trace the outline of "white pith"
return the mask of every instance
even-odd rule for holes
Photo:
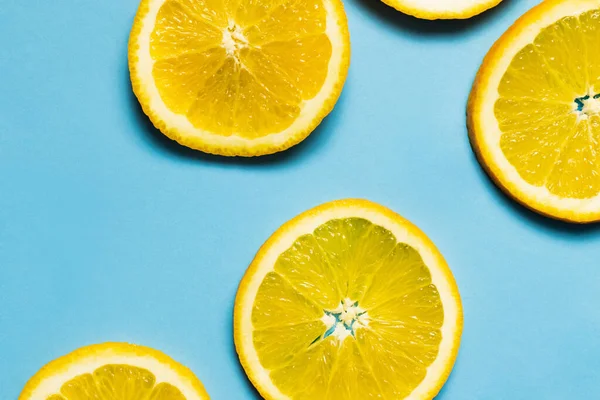
[[[239,299],[243,311],[240,320],[240,331],[250,333],[240,338],[247,362],[255,368],[257,373],[254,377],[275,399],[289,399],[270,380],[269,371],[263,368],[253,345],[251,315],[255,297],[262,282],[266,275],[273,270],[276,261],[282,252],[290,248],[298,237],[313,233],[315,229],[330,220],[356,217],[365,219],[390,231],[398,242],[406,243],[421,254],[424,264],[430,269],[432,282],[437,287],[444,309],[444,323],[441,328],[442,338],[439,347],[438,358],[428,367],[426,376],[420,384],[406,399],[411,400],[423,400],[439,382],[440,378],[453,358],[456,332],[463,328],[459,324],[461,313],[459,303],[453,295],[456,291],[447,277],[439,253],[420,237],[420,233],[372,209],[355,205],[347,207],[328,209],[315,215],[308,216],[299,221],[282,235],[276,243],[268,249],[259,266],[245,290],[243,297]],[[339,340],[344,340],[350,334],[339,331]],[[324,324],[331,323],[331,319],[324,319]]]
[[[525,201],[544,204],[568,214],[572,209],[582,214],[590,214],[600,211],[600,194],[592,198],[585,199],[563,198],[551,193],[545,186],[534,186],[523,179],[517,170],[506,158],[500,146],[501,132],[494,110],[496,102],[499,98],[498,88],[502,78],[513,59],[522,48],[533,42],[542,29],[565,17],[572,16],[578,16],[583,13],[600,7],[600,0],[570,0],[562,2],[558,2],[545,12],[540,14],[539,17],[517,35],[513,35],[503,49],[501,54],[486,68],[491,71],[484,85],[479,88],[480,92],[474,108],[480,110],[475,117],[475,123],[482,127],[476,131],[476,137],[484,159],[491,170],[506,187],[516,191],[515,195]],[[587,115],[591,112],[597,112],[599,106],[596,98],[586,104],[586,113],[579,116]],[[589,92],[595,94],[600,93],[600,87],[592,87]]]
[[[600,113],[600,98],[595,98],[591,95],[590,94],[590,98],[586,100],[583,100],[583,105],[584,103],[583,109],[579,112],[581,117],[583,118],[587,118],[591,116],[596,115]]]
[[[149,0],[148,5],[148,11],[143,19],[141,31],[137,38],[138,47],[136,51],[137,61],[136,77],[140,82],[144,92],[149,101],[149,109],[161,118],[171,130],[177,133],[183,138],[195,137],[199,138],[205,143],[216,148],[228,148],[241,149],[265,146],[276,147],[284,145],[294,134],[307,130],[319,114],[340,81],[345,53],[347,52],[344,28],[345,24],[337,12],[334,4],[328,0],[324,1],[324,6],[327,14],[326,23],[326,33],[332,45],[332,51],[329,67],[328,74],[320,91],[315,97],[300,104],[301,112],[295,121],[286,129],[280,132],[253,139],[244,138],[237,133],[227,136],[215,134],[208,131],[196,128],[185,115],[173,113],[164,103],[155,84],[152,72],[155,61],[150,56],[150,40],[158,12],[166,0]],[[224,43],[226,50],[234,50],[235,45],[224,33]],[[236,38],[231,34],[231,40]]]
[[[325,325],[327,333],[334,326],[334,330],[330,335],[341,343],[348,337],[354,337],[356,331],[369,325],[369,319],[368,312],[356,304],[356,302],[348,298],[345,298],[336,309],[326,311],[321,319]]]
[[[108,364],[120,364],[143,368],[151,372],[156,378],[156,385],[163,383],[168,383],[178,388],[187,400],[207,400],[203,397],[198,395],[196,390],[190,381],[180,375],[169,365],[149,355],[144,356],[133,354],[121,354],[112,350],[107,349],[100,352],[96,352],[83,357],[70,364],[65,365],[41,381],[39,385],[34,389],[29,399],[32,400],[46,400],[50,395],[59,394],[62,385],[78,376],[92,372],[101,367]]]
[[[248,45],[248,41],[245,37],[241,28],[233,21],[229,21],[229,26],[223,30],[223,46],[225,49],[228,56],[235,58],[236,62],[239,63],[238,53],[240,50]]]

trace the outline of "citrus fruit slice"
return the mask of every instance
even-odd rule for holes
[[[386,4],[406,14],[414,16],[418,18],[431,20],[442,19],[465,19],[470,18],[498,5],[503,0],[381,0]]]
[[[28,381],[18,400],[141,400],[207,400],[210,399],[202,384],[190,370],[158,351],[145,347],[122,343],[106,343],[81,348],[48,364]]]
[[[149,118],[165,135],[183,145],[209,153],[232,156],[253,156],[274,153],[286,149],[304,140],[333,108],[342,91],[349,65],[350,47],[347,21],[341,0],[142,0],[131,32],[129,46],[129,65],[133,90]]]
[[[468,107],[468,126],[473,147],[481,163],[495,182],[506,192],[522,204],[544,215],[568,221],[583,223],[600,220],[600,71],[600,0],[546,0],[531,10],[518,20],[496,43],[485,58],[475,81]]]
[[[249,378],[266,399],[431,399],[436,395],[449,375],[457,355],[462,329],[462,310],[458,289],[445,261],[432,242],[415,226],[390,210],[365,200],[342,200],[323,205],[304,213],[282,226],[261,248],[240,284],[234,308],[234,338],[240,360]]]

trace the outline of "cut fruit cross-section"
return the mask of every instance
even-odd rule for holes
[[[381,0],[386,4],[404,13],[423,19],[433,20],[442,19],[465,19],[470,18],[498,5],[503,0]]]
[[[468,122],[471,141],[481,164],[500,187],[519,202],[540,213],[558,219],[581,223],[600,221],[600,51],[600,0],[547,0],[526,13],[500,38],[487,55],[476,78],[468,106]]]
[[[157,128],[170,138],[186,146],[210,153],[233,156],[253,156],[274,153],[289,148],[306,138],[333,108],[341,92],[348,71],[350,50],[347,20],[340,0],[142,0],[130,35],[129,64],[133,89],[145,112]]]
[[[106,343],[84,347],[51,362],[45,366],[29,380],[18,399],[21,400],[178,400],[210,400],[202,384],[191,371],[160,352],[146,347],[122,343]]]
[[[248,376],[266,399],[290,399],[361,400],[373,398],[398,399],[433,399],[449,375],[457,355],[462,329],[462,308],[456,284],[443,258],[428,238],[412,224],[386,208],[364,200],[344,200],[326,204],[302,214],[280,228],[262,247],[243,278],[236,297],[234,316],[235,343],[242,364]]]

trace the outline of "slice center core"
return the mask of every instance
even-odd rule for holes
[[[580,117],[585,118],[598,114],[600,114],[600,94],[592,95],[590,94],[574,99],[577,107],[576,109]]]
[[[367,311],[359,307],[358,303],[346,297],[335,310],[325,310],[322,320],[326,325],[327,329],[322,339],[332,336],[341,342],[350,336],[354,337],[357,329],[367,326],[369,323],[369,317]]]
[[[242,30],[234,21],[230,21],[228,27],[223,30],[223,46],[225,49],[228,56],[233,57],[239,62],[239,51],[244,48],[248,46],[248,41],[244,35]]]

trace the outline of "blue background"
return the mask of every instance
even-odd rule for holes
[[[127,39],[138,0],[0,0],[0,399],[16,399],[23,385],[44,363],[83,345],[107,341],[128,341],[159,348],[194,370],[214,399],[258,399],[238,364],[232,341],[232,308],[237,285],[252,257],[266,238],[286,220],[320,203],[344,197],[365,197],[389,206],[417,224],[435,241],[454,271],[464,301],[465,327],[459,360],[439,399],[596,399],[600,372],[600,228],[569,226],[540,217],[507,200],[489,181],[472,155],[465,126],[465,104],[475,72],[488,48],[517,17],[539,1],[507,0],[496,9],[465,22],[425,22],[402,15],[375,0],[345,0],[351,30],[353,57],[347,84],[335,110],[308,140],[284,154],[250,160],[211,157],[180,147],[161,136],[146,119],[131,92],[127,64]]]

